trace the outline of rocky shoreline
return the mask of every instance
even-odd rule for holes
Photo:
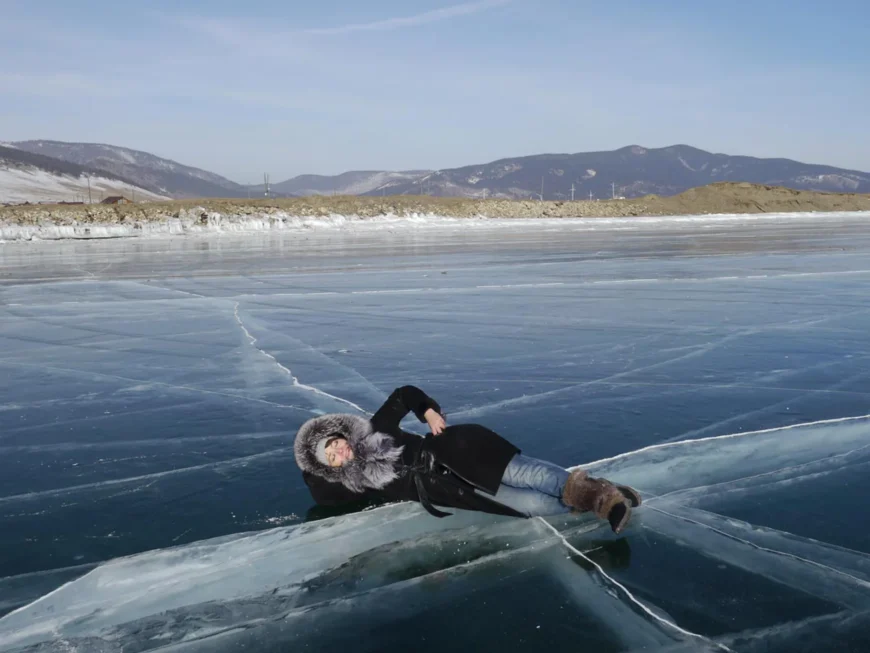
[[[870,211],[870,195],[811,192],[745,183],[717,183],[669,197],[651,195],[636,199],[599,201],[545,201],[451,198],[420,196],[361,197],[357,196],[315,196],[302,198],[249,200],[207,199],[115,205],[35,205],[0,207],[0,228],[27,227],[31,230],[50,227],[73,228],[78,232],[89,227],[122,227],[150,232],[154,226],[171,222],[206,226],[218,220],[243,220],[253,218],[265,221],[284,221],[288,218],[314,218],[332,216],[351,216],[361,219],[384,216],[436,215],[457,218],[543,218],[614,217],[802,212],[841,212]]]

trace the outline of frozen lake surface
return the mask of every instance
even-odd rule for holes
[[[437,222],[258,234],[0,244],[0,651],[54,652],[407,650],[424,651],[866,651],[870,646],[870,365],[870,215],[487,222],[469,229]],[[443,405],[449,423],[480,422],[505,435],[531,455],[590,469],[643,490],[646,502],[620,537],[587,516],[518,520],[464,512],[438,521],[415,505],[397,504],[341,516],[313,507],[292,456],[292,436],[305,418],[325,412],[374,411],[395,386],[417,384]]]

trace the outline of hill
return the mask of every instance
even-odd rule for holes
[[[373,170],[348,172],[338,175],[301,175],[270,186],[271,195],[281,197],[302,197],[316,195],[424,195],[448,197],[549,200],[635,198],[651,194],[672,196],[690,189],[721,182],[742,182],[812,191],[870,193],[870,173],[779,158],[761,158],[712,153],[686,145],[650,149],[634,145],[611,151],[523,156],[451,169],[396,171]],[[243,186],[213,173],[140,151],[109,145],[38,140],[14,143],[14,147],[100,170],[125,179],[156,194],[178,198],[255,198],[264,196],[264,185]]]
[[[156,156],[146,152],[110,145],[90,143],[74,143],[46,140],[31,140],[12,143],[14,147],[24,151],[43,155],[106,172],[129,180],[133,183],[158,195],[180,198],[205,197],[248,197],[249,188],[213,173]]]
[[[329,195],[361,195],[375,191],[380,191],[395,185],[406,184],[412,184],[417,180],[429,174],[431,171],[402,171],[398,172],[382,171],[352,171],[333,176],[317,175],[301,175],[272,186],[272,191],[290,196]]]
[[[0,146],[0,203],[49,202],[101,201],[105,196],[122,195],[130,199],[154,201],[166,198],[141,187],[129,179],[101,170],[13,148]]]
[[[506,198],[564,200],[572,198],[572,184],[577,199],[611,199],[615,197],[635,198],[650,194],[671,196],[693,188],[720,182],[744,182],[812,191],[870,193],[870,173],[805,163],[779,158],[761,158],[715,154],[685,145],[676,145],[658,149],[630,146],[612,151],[566,154],[549,154],[503,159],[489,163],[439,171],[408,182],[392,185],[385,189],[386,194],[419,194],[424,187],[429,194],[441,196]],[[384,190],[376,189],[368,194],[381,194]]]

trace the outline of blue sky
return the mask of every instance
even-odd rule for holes
[[[444,168],[527,154],[614,149],[629,144],[656,147],[684,143],[727,154],[773,155],[870,171],[870,6],[866,1],[765,0],[724,2],[624,0],[613,4],[580,0],[318,0],[232,0],[131,3],[101,0],[43,0],[39,2],[3,0],[0,9],[0,141],[40,138],[110,143],[140,149],[223,174],[239,182],[255,182],[268,170],[274,182],[301,173],[332,174],[353,169]]]

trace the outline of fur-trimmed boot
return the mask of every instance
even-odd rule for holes
[[[590,477],[585,470],[579,469],[572,472],[563,489],[562,502],[578,512],[592,512],[601,519],[607,519],[614,533],[621,532],[630,519],[632,504],[640,505],[640,496],[632,489],[625,486],[625,490],[604,479]]]

